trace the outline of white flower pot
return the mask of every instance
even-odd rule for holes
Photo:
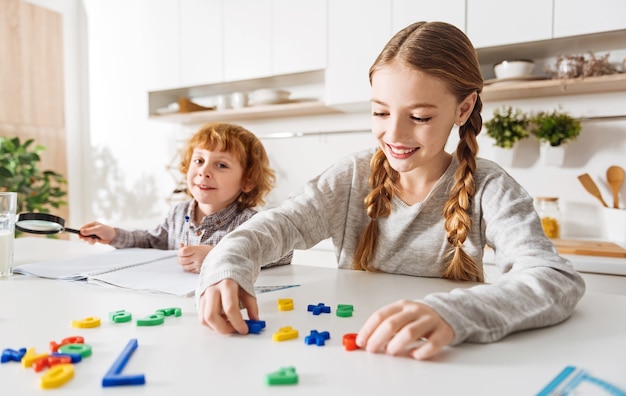
[[[516,151],[515,146],[511,148],[505,148],[494,146],[494,161],[500,165],[504,167],[510,167],[514,164],[515,154]]]
[[[542,164],[548,166],[562,166],[564,163],[566,151],[564,145],[556,146],[552,146],[546,142],[541,142],[540,147],[540,156]]]

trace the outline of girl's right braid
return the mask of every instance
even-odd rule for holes
[[[372,158],[370,164],[372,171],[369,179],[369,183],[372,188],[371,192],[364,198],[364,204],[368,215],[371,219],[366,230],[361,237],[354,256],[353,265],[354,269],[368,270],[373,271],[369,266],[373,258],[377,243],[378,235],[377,219],[381,217],[385,217],[389,215],[391,211],[391,201],[395,192],[395,183],[399,176],[397,172],[391,168],[382,150],[378,149]]]

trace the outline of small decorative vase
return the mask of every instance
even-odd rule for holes
[[[562,166],[564,163],[566,150],[564,145],[556,146],[552,146],[547,142],[541,142],[540,147],[540,156],[542,164],[548,166]]]

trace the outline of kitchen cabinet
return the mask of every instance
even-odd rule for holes
[[[344,106],[369,104],[370,97],[369,68],[375,60],[378,54],[392,35],[391,20],[391,0],[343,0],[341,1],[329,1],[328,6],[328,62],[325,79],[326,89],[326,102],[330,105]]]
[[[272,75],[279,75],[325,69],[327,56],[326,46],[327,40],[327,0],[273,0],[272,17],[272,46],[273,50],[272,69]]]
[[[176,87],[181,85],[181,66],[179,54],[179,31],[180,27],[179,12],[179,0],[142,0],[134,4],[136,12],[141,13],[137,18],[137,28],[141,33],[140,45],[138,47],[144,61],[143,73],[141,77],[147,90],[153,90]],[[119,12],[125,12],[121,6]]]
[[[227,21],[223,26],[223,41],[224,81],[232,81],[249,79],[271,75],[272,53],[271,41],[272,34],[271,21],[271,0],[229,0],[223,2],[223,21]]]
[[[622,0],[595,0],[592,2],[585,0],[554,0],[554,38],[560,37],[580,35],[615,30],[626,29],[626,1]],[[626,34],[623,41],[626,42]]]
[[[428,0],[392,0],[392,28],[393,34],[412,23],[418,21],[441,21],[450,23],[456,26],[463,31],[466,31],[465,21],[466,11],[465,0],[440,0],[436,2]]]
[[[467,28],[466,32],[476,48],[487,47],[548,39],[552,39],[552,22],[553,18],[552,1],[540,0],[529,0],[522,2],[496,1],[489,0],[467,0]]]
[[[179,39],[180,49],[180,83],[176,86],[191,86],[209,84],[222,82],[224,77],[223,73],[222,24],[222,0],[180,0],[180,35]]]
[[[224,81],[235,81],[321,69],[326,66],[326,1],[312,0],[231,0],[223,2],[224,21],[229,21],[223,25]]]

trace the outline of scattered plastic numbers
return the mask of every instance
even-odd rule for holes
[[[258,334],[266,327],[266,323],[265,321],[257,320],[245,320],[246,324],[248,325],[248,329],[249,333],[254,334]]]
[[[281,311],[289,311],[294,309],[294,304],[293,299],[289,298],[282,298],[277,300],[278,310]]]
[[[322,313],[329,313],[331,312],[331,308],[322,303],[318,303],[317,305],[308,305],[307,310],[308,311],[313,313],[313,315],[319,315]]]
[[[132,354],[137,348],[138,344],[137,339],[130,339],[125,347],[102,379],[102,386],[105,387],[132,385],[141,385],[145,384],[145,377],[143,374],[129,375],[123,375],[121,374]]]
[[[72,327],[79,328],[93,328],[97,327],[101,325],[101,321],[99,317],[88,317],[81,320],[72,320]]]
[[[271,373],[266,376],[266,381],[268,385],[292,385],[298,383],[298,375],[296,372],[295,367],[291,366],[289,367],[285,367],[275,372]]]
[[[306,336],[305,339],[305,344],[310,345],[324,346],[326,340],[330,339],[330,333],[327,331],[319,332],[316,330],[311,330],[310,335]]]
[[[342,340],[342,344],[343,344],[346,351],[351,351],[359,349],[359,348],[356,343],[356,339],[357,335],[356,333],[348,333],[343,336]]]
[[[53,367],[44,374],[40,379],[40,387],[46,389],[55,388],[65,384],[74,377],[74,364],[60,364]]]
[[[274,333],[272,339],[277,342],[284,341],[297,338],[298,336],[298,330],[294,329],[290,326],[286,326],[279,329],[278,332]]]
[[[351,317],[353,314],[354,309],[353,305],[343,304],[338,304],[336,312],[336,316],[341,317]]]
[[[141,319],[137,319],[136,323],[138,327],[139,326],[154,326],[163,324],[165,316],[159,313],[156,313]]]
[[[117,310],[119,311],[114,311],[109,313],[109,318],[111,322],[116,323],[121,323],[130,322],[132,319],[132,314],[129,312],[125,310]]]

